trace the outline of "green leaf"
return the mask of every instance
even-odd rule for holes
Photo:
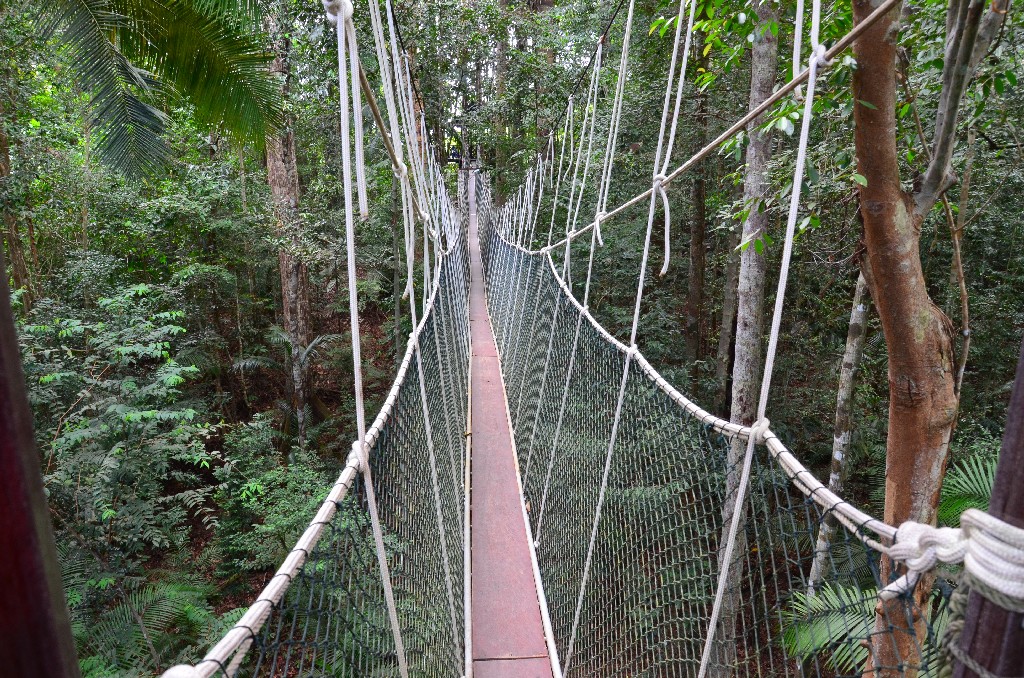
[[[161,137],[167,118],[159,105],[175,94],[185,95],[194,106],[199,123],[222,125],[233,137],[258,144],[281,123],[280,88],[269,72],[270,56],[263,47],[265,43],[258,31],[252,31],[258,4],[245,0],[65,0],[55,3],[37,3],[45,25],[58,29],[71,50],[71,60],[81,86],[92,95],[91,104],[101,157],[113,167],[134,174],[153,173],[166,159],[167,149]]]
[[[867,101],[858,99],[857,101],[863,106],[872,110],[877,110],[877,106]]]
[[[867,179],[862,175],[858,173],[854,173],[852,176],[852,180],[856,183],[862,186],[867,186]]]

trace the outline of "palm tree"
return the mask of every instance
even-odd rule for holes
[[[258,0],[61,0],[53,3],[39,3],[44,25],[59,32],[71,52],[71,61],[83,88],[92,95],[91,105],[101,158],[116,168],[131,173],[153,172],[163,161],[168,153],[161,136],[167,117],[159,106],[181,96],[194,106],[196,119],[203,124],[219,124],[232,137],[261,145],[267,133],[277,127],[281,118],[280,89],[267,69],[271,59],[260,27],[261,19]]]

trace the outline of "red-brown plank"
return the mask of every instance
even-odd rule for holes
[[[547,657],[541,658],[522,658],[511,660],[501,660],[479,661],[474,662],[474,678],[549,678],[552,674],[550,663]]]
[[[544,632],[519,490],[515,455],[508,424],[506,402],[494,340],[487,318],[473,194],[470,190],[470,242],[472,275],[470,307],[472,339],[472,459],[471,464],[472,634],[475,678],[501,678],[508,675],[523,678],[551,678],[552,674]]]

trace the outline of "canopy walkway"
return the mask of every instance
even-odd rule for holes
[[[765,413],[796,217],[816,73],[851,43],[866,22],[827,50],[817,42],[818,4],[814,2],[809,65],[760,109],[745,116],[704,150],[669,172],[695,4],[680,3],[676,47],[667,80],[661,135],[650,189],[613,210],[608,207],[633,18],[633,2],[624,15],[615,95],[601,99],[598,83],[607,41],[598,42],[585,103],[569,114],[519,191],[498,208],[484,174],[460,172],[458,199],[451,201],[441,171],[427,147],[407,61],[399,51],[391,3],[368,5],[380,75],[379,90],[372,90],[361,70],[350,2],[323,2],[338,31],[345,201],[359,436],[343,472],[289,556],[240,621],[195,665],[169,669],[166,678],[222,676],[742,676],[937,675],[951,650],[948,595],[914,597],[915,590],[932,584],[937,563],[964,564],[971,586],[1019,605],[1024,592],[1024,539],[1019,531],[979,511],[968,511],[959,530],[887,525],[838,497],[814,477],[771,430]],[[670,183],[803,82],[807,85],[800,153],[758,420],[750,427],[717,418],[679,392],[644,358],[636,340],[655,215]],[[368,428],[363,419],[355,275],[354,214],[367,206],[362,186],[362,102],[364,95],[384,136],[402,195],[409,302],[415,328],[385,405]],[[647,200],[650,206],[631,335],[624,343],[605,330],[588,311],[591,272],[605,225],[617,214]],[[601,168],[591,166],[599,110],[608,106]],[[423,280],[417,297],[412,256],[422,231]],[[876,621],[878,598],[901,601],[898,615]],[[881,558],[906,564],[900,576],[882,581]],[[579,222],[585,193],[594,218]],[[565,237],[555,238],[556,216],[565,227]]]

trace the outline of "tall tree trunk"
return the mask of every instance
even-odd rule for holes
[[[764,294],[766,263],[763,252],[754,247],[753,241],[765,236],[769,223],[768,214],[760,208],[770,189],[767,178],[767,167],[772,139],[771,132],[759,130],[764,118],[757,118],[748,127],[749,143],[746,150],[746,166],[744,178],[744,203],[749,210],[743,229],[743,239],[748,245],[741,253],[738,286],[738,306],[732,390],[731,421],[749,425],[754,422],[761,374]],[[778,42],[769,27],[778,20],[778,6],[770,0],[756,0],[755,7],[758,23],[754,34],[762,36],[753,43],[751,61],[751,79],[748,110],[752,110],[773,94],[778,60]],[[740,522],[729,579],[733,584],[723,596],[714,657],[719,669],[709,675],[730,676],[736,660],[735,629],[741,606],[743,556],[746,552],[745,519]],[[723,544],[731,522],[746,445],[743,441],[734,440],[729,452],[723,520]],[[719,562],[720,567],[731,565]]]
[[[690,224],[690,231],[687,299],[684,310],[684,333],[686,358],[690,363],[690,391],[696,393],[699,377],[699,362],[701,358],[701,318],[704,300],[705,268],[705,235],[707,226],[706,205],[706,185],[707,161],[696,168],[692,190],[693,214]],[[699,91],[695,95],[696,149],[702,148],[706,142],[707,130],[707,103],[705,94]],[[707,59],[702,55],[695,63],[697,69],[705,68]],[[695,52],[702,54],[702,40],[696,40]]]
[[[855,139],[859,173],[867,180],[859,189],[867,255],[863,267],[880,318],[888,351],[889,403],[884,520],[894,526],[909,520],[933,524],[948,455],[949,442],[957,408],[956,379],[951,322],[929,297],[920,256],[920,238],[923,222],[941,195],[955,182],[951,167],[958,115],[966,88],[1005,18],[1008,0],[952,0],[947,15],[943,76],[929,165],[913,193],[903,191],[897,158],[896,119],[896,43],[899,33],[900,4],[862,34],[853,46],[857,64],[853,80]],[[897,666],[908,667],[898,675],[916,675],[931,579],[927,577],[914,591],[915,613],[902,598],[879,604],[867,670],[885,676],[897,676]],[[878,6],[877,0],[853,0],[854,20],[859,23]],[[880,572],[883,583],[895,574],[895,564],[883,557]]]
[[[738,285],[740,262],[740,256],[736,251],[741,241],[741,229],[733,228],[728,233],[726,239],[726,252],[727,258],[724,272],[722,313],[716,359],[716,393],[713,406],[716,413],[728,419],[731,388],[731,379],[734,351],[733,340],[736,328]]]
[[[18,222],[17,218],[10,204],[5,201],[1,207],[4,229],[3,233],[7,248],[7,253],[11,266],[11,275],[14,289],[23,289],[22,304],[26,310],[31,307],[32,295],[29,274],[24,254]],[[0,102],[0,182],[6,183],[10,181],[12,168],[9,145],[9,141],[4,124],[5,113],[2,102]]]
[[[500,14],[500,25],[504,27],[498,39],[495,69],[495,94],[494,101],[496,114],[493,125],[495,140],[494,157],[495,161],[494,172],[496,207],[504,203],[505,183],[504,172],[506,164],[505,146],[508,142],[506,132],[506,121],[501,113],[506,93],[507,84],[508,56],[509,48],[506,22],[509,17],[509,0],[499,0]]]
[[[475,111],[478,116],[482,113],[484,104],[483,87],[483,61],[478,57],[475,63],[474,85],[475,93]],[[483,149],[479,138],[475,140],[476,144],[475,153],[476,167],[483,165]]]
[[[841,366],[837,397],[832,458],[828,489],[837,495],[842,497],[848,466],[848,457],[853,428],[852,414],[854,378],[863,356],[868,306],[864,298],[867,287],[866,277],[861,273],[858,278],[853,299],[845,350]],[[830,512],[821,521],[809,577],[809,591],[812,595],[819,582],[823,579],[836,523]]]
[[[306,441],[305,409],[308,403],[305,366],[302,359],[302,354],[310,339],[309,316],[308,270],[305,264],[289,246],[285,245],[278,251],[281,286],[283,319],[290,346],[290,374],[292,390],[292,405],[296,415],[298,442],[302,447]],[[273,201],[277,236],[297,249],[298,241],[300,187],[296,159],[296,148],[293,128],[289,121],[288,125],[280,132],[269,137],[266,146],[268,181]],[[278,55],[270,68],[283,76],[285,97],[288,95],[290,71],[289,59],[290,43],[286,38],[280,38],[276,46]]]

